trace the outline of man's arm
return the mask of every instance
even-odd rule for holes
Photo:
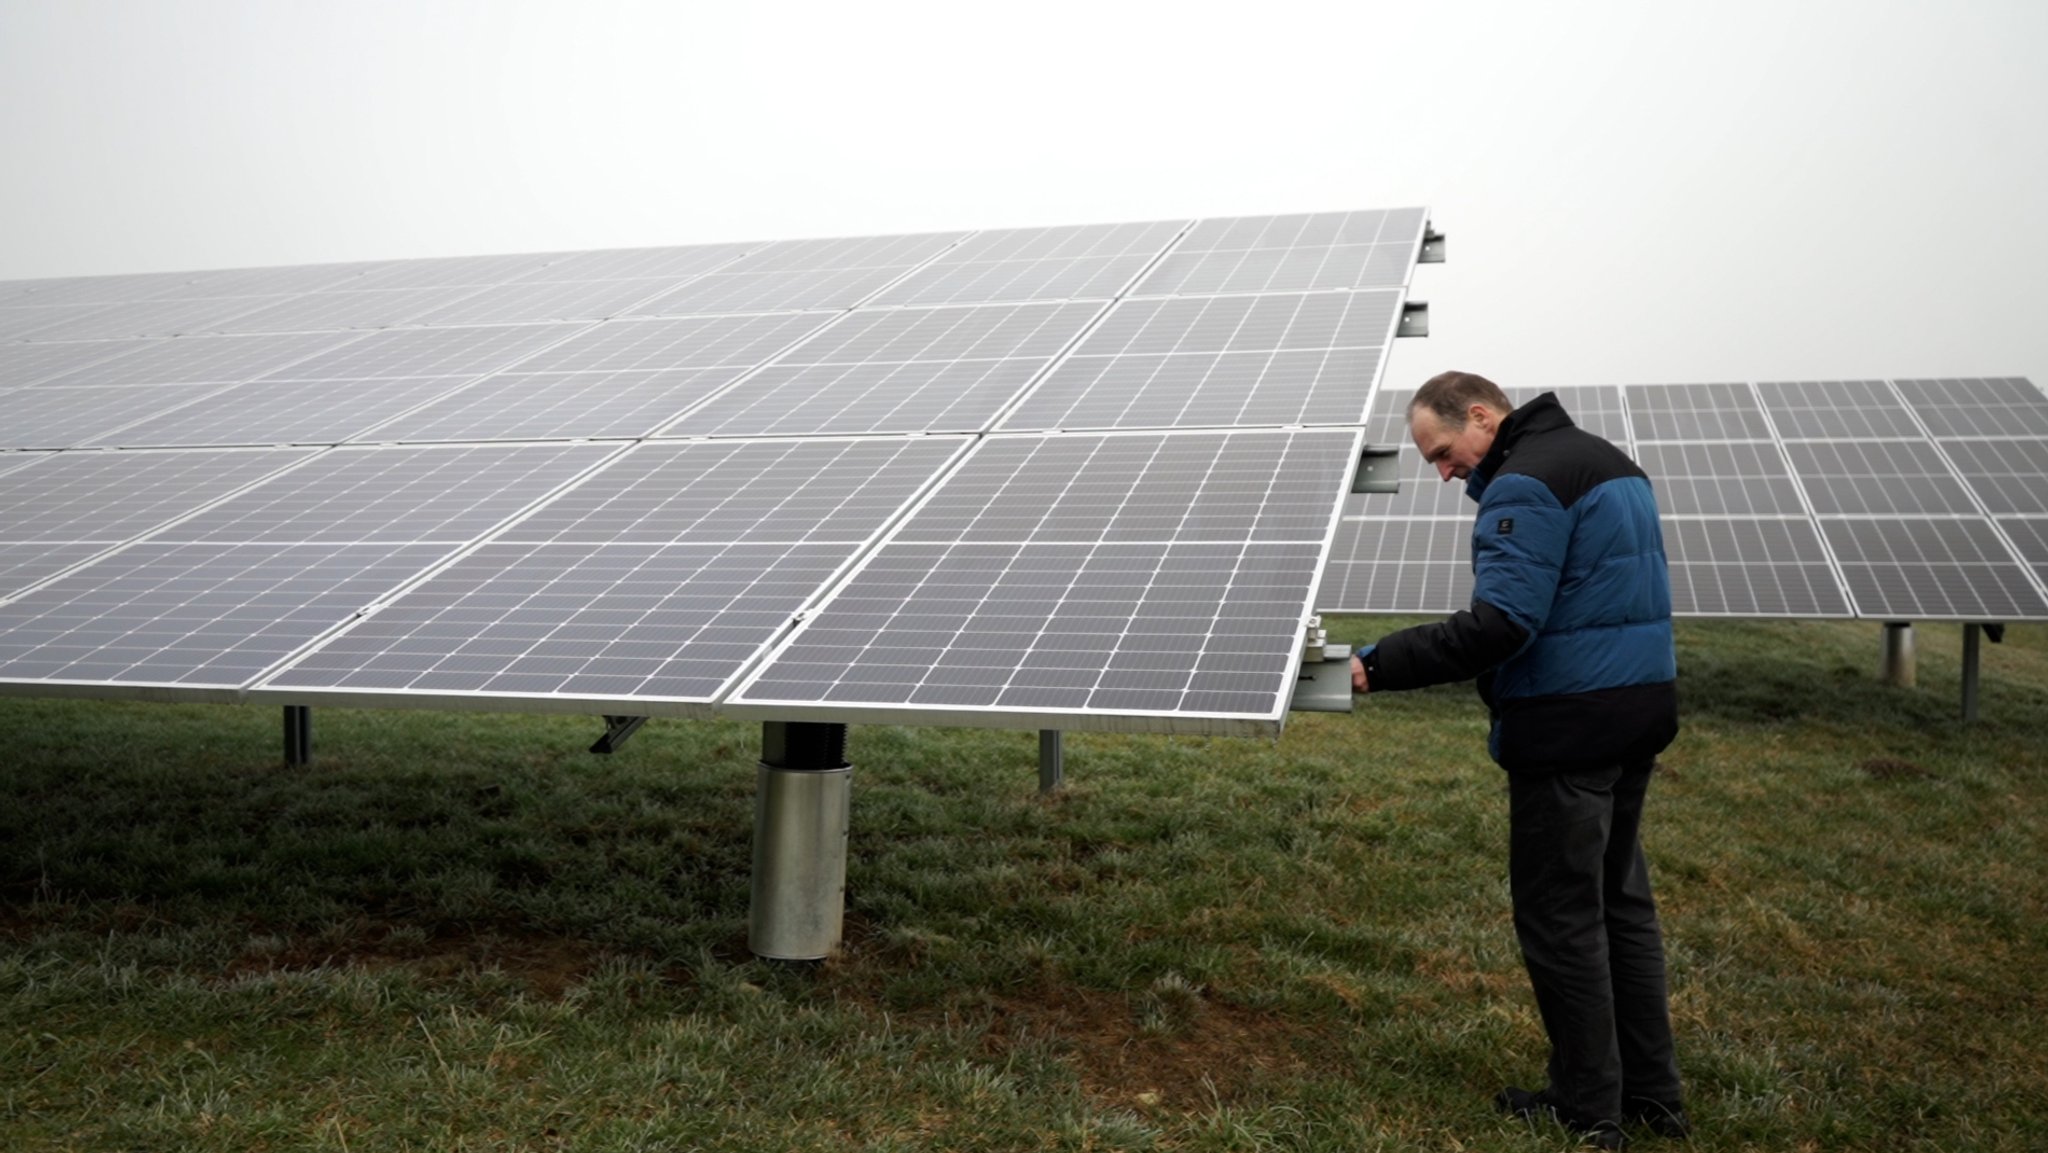
[[[1364,659],[1354,668],[1354,688],[1360,691],[1403,690],[1474,678],[1520,652],[1546,620],[1562,569],[1570,531],[1570,517],[1545,486],[1529,477],[1514,475],[1495,479],[1481,503],[1473,539],[1475,583],[1473,606],[1446,619],[1392,633],[1361,654]]]
[[[1405,690],[1473,678],[1514,655],[1526,644],[1529,632],[1508,615],[1485,601],[1476,601],[1471,609],[1461,611],[1444,620],[1391,633],[1353,659],[1353,688],[1360,692]]]

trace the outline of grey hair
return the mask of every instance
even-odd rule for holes
[[[1418,389],[1409,403],[1406,414],[1411,423],[1418,410],[1427,409],[1434,415],[1440,426],[1449,431],[1461,430],[1465,426],[1470,405],[1480,403],[1504,416],[1514,411],[1514,405],[1501,388],[1493,382],[1476,374],[1458,371],[1448,371],[1431,378]]]

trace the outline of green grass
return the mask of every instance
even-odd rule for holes
[[[1068,735],[1068,790],[1038,797],[1033,734],[857,726],[846,949],[822,965],[765,963],[744,949],[757,731],[739,724],[654,722],[613,758],[588,756],[595,719],[322,710],[312,769],[283,769],[275,709],[4,700],[0,712],[0,1148],[15,1150],[797,1149],[1550,1150],[1566,1139],[1494,1116],[1486,1101],[1502,1083],[1539,1084],[1544,1045],[1511,935],[1504,876],[1505,797],[1469,687],[1366,699],[1352,716],[1296,715],[1279,741]],[[1654,786],[1645,835],[1665,916],[1679,1041],[1700,1150],[2031,1150],[2048,1143],[2048,629],[2020,626],[1985,652],[1981,722],[1958,723],[1959,629],[1919,628],[1919,688],[1879,686],[1874,625],[1803,623],[1687,623],[1680,635],[1685,730]],[[1387,622],[1340,619],[1337,640],[1370,640]]]

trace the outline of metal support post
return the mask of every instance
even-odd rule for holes
[[[1916,684],[1916,667],[1913,630],[1911,622],[1887,622],[1884,626],[1882,678],[1883,683],[1909,688]]]
[[[1049,729],[1039,731],[1039,790],[1042,796],[1058,792],[1063,786],[1063,764],[1062,731]]]
[[[1961,704],[1962,720],[1967,723],[1976,721],[1978,716],[1980,648],[1982,628],[1977,622],[1964,624],[1962,658],[1962,700]]]
[[[818,960],[828,956],[842,938],[850,803],[850,767],[845,760],[846,726],[841,724],[770,721],[763,724],[763,752],[758,772],[748,948],[756,955],[771,959]]]
[[[310,764],[312,759],[312,743],[310,706],[294,706],[288,705],[283,707],[284,756],[287,765],[302,766]]]
[[[606,732],[587,750],[594,754],[608,755],[618,750],[648,719],[643,716],[627,716],[605,715]]]

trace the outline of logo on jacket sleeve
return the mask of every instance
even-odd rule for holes
[[[1497,533],[1502,536],[1511,535],[1514,527],[1514,523],[1513,518],[1501,518],[1497,524]]]

